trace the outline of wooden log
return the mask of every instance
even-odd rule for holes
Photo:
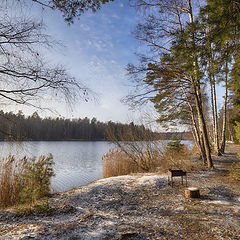
[[[200,198],[200,193],[199,189],[194,187],[190,187],[190,188],[185,189],[185,197],[188,198]]]

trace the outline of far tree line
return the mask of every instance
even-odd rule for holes
[[[15,141],[17,140],[22,141],[26,140],[41,141],[77,140],[94,141],[101,141],[108,140],[107,130],[111,129],[119,140],[120,136],[123,132],[129,131],[134,132],[134,135],[137,136],[137,140],[162,139],[170,139],[173,134],[172,132],[164,133],[160,133],[152,131],[142,125],[136,125],[132,122],[129,124],[117,123],[110,121],[106,122],[102,122],[93,117],[92,119],[87,118],[67,119],[56,117],[58,118],[41,118],[36,111],[30,116],[25,116],[21,110],[16,114],[9,112],[0,111],[0,141]],[[179,133],[175,134],[182,139],[191,139],[191,134],[187,132]]]

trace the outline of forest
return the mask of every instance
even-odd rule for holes
[[[11,141],[30,141],[28,140],[37,141],[53,141],[66,140],[64,141],[73,140],[96,141],[104,141],[108,140],[108,136],[107,131],[111,130],[118,139],[120,139],[120,135],[130,130],[134,133],[136,140],[150,140],[169,139],[173,134],[172,132],[164,133],[160,133],[152,131],[142,125],[136,125],[132,122],[129,124],[117,123],[110,121],[105,123],[99,121],[95,118],[90,119],[86,117],[82,119],[80,118],[76,119],[52,118],[41,118],[36,111],[30,116],[26,116],[20,111],[16,114],[9,112],[0,111],[0,122],[1,126],[0,131],[0,140]],[[182,139],[191,139],[191,133],[180,132],[174,133]]]

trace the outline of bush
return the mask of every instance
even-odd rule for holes
[[[231,168],[229,172],[230,177],[237,180],[240,180],[240,162],[238,163],[233,163]]]
[[[191,155],[186,145],[182,144],[180,139],[176,138],[173,136],[166,146],[166,150],[163,156],[162,165],[161,167],[163,172],[170,168],[175,169],[181,169],[186,171],[190,171],[201,168],[197,162],[191,159]]]
[[[51,154],[46,158],[41,155],[37,161],[36,158],[28,159],[25,157],[22,159],[16,161],[14,157],[10,156],[6,159],[2,159],[1,163],[0,182],[0,207],[6,207],[14,205],[21,203],[34,203],[38,199],[48,195],[50,192],[50,179],[54,174],[52,166],[54,164],[52,155]]]
[[[235,122],[236,125],[234,127],[236,135],[236,140],[237,138],[238,143],[240,143],[240,122]]]
[[[240,162],[236,163],[233,163],[229,172],[230,177],[234,179],[240,180]],[[236,138],[239,144],[240,142],[240,122],[235,122],[236,125],[235,126]],[[239,151],[238,156],[240,159],[240,153]]]
[[[149,172],[153,172],[158,170],[159,174],[161,172],[166,172],[166,170],[170,168],[181,169],[188,171],[199,168],[199,164],[193,163],[190,159],[190,155],[188,149],[185,145],[181,143],[179,139],[174,139],[167,144],[166,149],[160,144],[155,141],[148,141],[142,146],[143,142],[134,142],[124,143],[122,150],[111,150],[103,156],[103,176],[104,178],[108,177],[131,174],[132,173]]]
[[[182,141],[178,138],[172,137],[170,142],[168,142],[166,149],[166,154],[171,154],[180,153],[184,151],[185,151],[185,145],[180,142]]]
[[[38,160],[36,160],[36,157],[33,158],[25,164],[25,168],[22,177],[24,179],[25,185],[23,189],[21,191],[19,195],[21,204],[22,203],[33,203],[37,200],[45,196],[49,195],[50,191],[50,180],[53,175],[54,177],[54,172],[52,166],[54,163],[52,154],[49,154],[49,156],[45,158],[44,156],[40,156]]]

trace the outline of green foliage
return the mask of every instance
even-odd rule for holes
[[[229,172],[230,177],[234,178],[235,179],[240,180],[240,162],[236,163],[233,163],[232,166],[231,170]],[[238,141],[239,144],[240,142],[240,122],[235,122],[236,125],[234,126],[236,134],[236,138]],[[240,153],[238,153],[238,157],[240,158]]]
[[[53,175],[54,177],[54,172],[52,167],[54,163],[52,154],[49,154],[48,157],[40,156],[38,160],[36,160],[36,157],[33,158],[25,164],[24,168],[24,172],[22,175],[23,180],[24,178],[25,185],[19,195],[20,201],[22,203],[32,203],[36,202],[36,200],[48,195],[50,192],[50,180]]]
[[[235,122],[236,125],[234,127],[236,135],[236,140],[237,138],[238,143],[240,143],[240,122]]]
[[[237,52],[234,57],[235,62],[234,63],[232,69],[231,75],[230,88],[233,94],[232,95],[234,106],[234,113],[232,117],[232,121],[233,123],[236,121],[240,121],[240,79],[240,56],[239,52]]]
[[[236,163],[233,163],[230,171],[229,172],[230,177],[234,179],[240,180],[240,162]]]
[[[174,135],[171,137],[171,141],[169,142],[168,143],[166,149],[166,154],[172,153],[183,152],[181,151],[185,150],[184,144],[182,144],[180,139]]]
[[[50,8],[59,10],[63,15],[65,21],[69,23],[73,23],[75,19],[80,17],[84,12],[89,11],[95,12],[101,8],[101,5],[110,2],[115,1],[113,0],[67,0],[69,1],[63,0],[45,0],[39,1],[33,0],[31,1],[36,2],[41,5],[50,7]]]
[[[233,0],[217,0],[219,1],[212,0],[208,0],[206,6],[202,10],[206,12],[207,12],[208,18],[208,22],[211,24],[214,38],[219,41],[227,41],[233,38],[234,35],[239,34],[239,29],[240,11],[239,9],[240,5],[239,1]]]

